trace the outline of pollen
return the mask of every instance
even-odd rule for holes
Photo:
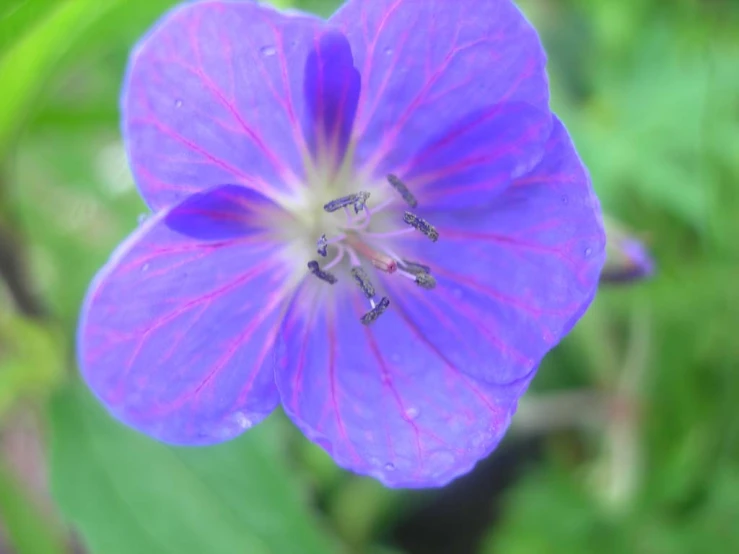
[[[388,308],[390,303],[388,297],[382,297],[379,303],[376,304],[370,311],[363,315],[360,319],[361,323],[365,325],[370,325],[380,317]]]
[[[320,269],[319,265],[317,261],[314,260],[307,263],[307,265],[312,274],[319,278],[319,279],[332,285],[336,283],[338,280],[335,275],[326,271]]]
[[[422,233],[429,238],[432,242],[436,242],[439,238],[439,234],[435,227],[430,224],[425,220],[407,211],[404,214],[403,219],[406,223]]]
[[[387,175],[387,179],[390,184],[401,196],[406,203],[413,208],[417,207],[418,203],[415,197],[409,190],[405,184],[394,174]]]

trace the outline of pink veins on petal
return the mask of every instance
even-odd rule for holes
[[[122,95],[123,131],[128,155],[141,195],[156,213],[121,245],[93,281],[83,307],[77,343],[82,377],[114,416],[140,431],[169,444],[204,445],[229,440],[263,419],[281,402],[289,418],[341,466],[394,487],[440,486],[468,471],[498,445],[543,356],[572,328],[594,297],[604,257],[604,238],[599,206],[586,171],[562,123],[550,112],[545,55],[535,30],[510,0],[349,0],[329,20],[276,10],[256,2],[206,1],[182,4],[165,15],[132,51]]]

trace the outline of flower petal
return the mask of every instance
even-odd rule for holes
[[[272,352],[285,294],[286,269],[276,245],[263,230],[248,229],[244,235],[216,240],[197,240],[170,227],[167,221],[185,207],[197,214],[195,228],[202,232],[211,213],[217,228],[219,211],[211,211],[214,204],[223,210],[228,197],[236,204],[258,205],[251,190],[225,186],[186,200],[184,204],[158,213],[140,227],[117,250],[92,283],[84,305],[78,335],[78,355],[82,373],[89,386],[114,415],[127,424],[164,442],[189,445],[210,444],[230,439],[267,416],[279,401],[273,378]],[[245,212],[245,220],[252,221],[254,213]],[[175,221],[184,224],[181,215]],[[235,204],[228,213],[236,212]],[[202,210],[194,209],[199,202]]]
[[[316,46],[309,56],[306,65],[304,81],[304,91],[307,108],[307,117],[303,127],[310,150],[316,159],[328,157],[330,163],[336,168],[342,161],[350,139],[360,93],[361,79],[354,65],[351,49],[345,36],[337,31],[330,31],[321,36]]]
[[[304,291],[296,299],[288,313],[281,332],[276,379],[285,411],[307,436],[326,450],[339,465],[355,472],[373,476],[389,487],[421,487],[440,486],[471,469],[474,464],[494,449],[508,426],[518,390],[487,385],[467,376],[430,341],[404,311],[393,305],[371,326],[360,325],[359,318],[369,307],[359,295],[339,295],[329,311],[305,309],[313,300]]]
[[[287,413],[308,436],[328,451],[341,466],[376,477],[388,486],[438,486],[467,471],[496,446],[505,431],[520,395],[526,390],[543,355],[569,331],[593,299],[604,258],[605,243],[598,202],[591,189],[589,179],[563,126],[557,121],[542,162],[500,196],[495,209],[468,211],[459,218],[437,211],[440,239],[434,244],[421,235],[399,245],[401,252],[414,252],[420,262],[430,265],[438,286],[429,292],[395,275],[384,280],[384,288],[391,301],[389,309],[369,328],[357,321],[368,308],[359,295],[337,294],[326,312],[315,309],[316,303],[304,290],[291,305],[281,331],[276,382]]]
[[[555,118],[555,128],[548,142],[545,157],[530,173],[517,179],[497,200],[493,208],[452,214],[440,211],[426,216],[438,229],[440,239],[432,244],[422,236],[411,235],[398,246],[401,252],[410,252],[429,267],[438,284],[434,291],[410,288],[396,280],[388,281],[388,293],[447,358],[469,375],[491,384],[528,383],[543,356],[560,341],[584,312],[594,296],[605,257],[605,238],[598,201],[591,188],[589,178],[562,124]]]
[[[132,53],[122,96],[123,130],[131,166],[142,195],[154,210],[171,204],[190,194],[224,183],[247,185],[273,198],[297,185],[302,176],[305,145],[300,123],[303,117],[303,74],[307,58],[323,25],[319,19],[308,16],[282,14],[269,7],[250,2],[203,1],[183,4],[169,12],[139,44]]]
[[[400,177],[414,194],[423,208],[453,209],[475,207],[481,208],[488,207],[516,176],[527,173],[540,161],[546,141],[551,133],[551,119],[529,104],[520,102],[495,105],[473,113],[451,128],[443,131],[409,159],[404,167],[394,168],[392,173]]]
[[[345,32],[351,45],[356,64],[362,75],[362,90],[355,127],[357,164],[378,177],[402,168],[412,172],[411,158],[427,146],[429,138],[454,133],[476,116],[492,117],[496,106],[512,103],[525,103],[531,106],[532,114],[522,127],[542,128],[542,134],[530,137],[528,144],[517,145],[529,159],[520,159],[519,164],[533,164],[541,157],[541,147],[549,134],[548,86],[544,69],[545,55],[535,31],[510,0],[430,0],[422,2],[411,0],[350,0],[329,20]]]
[[[164,217],[164,223],[172,230],[198,240],[226,240],[239,238],[268,229],[271,223],[269,218],[279,217],[280,211],[274,204],[258,193],[240,185],[225,185],[216,188],[193,194],[170,209]]]

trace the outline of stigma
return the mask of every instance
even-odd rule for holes
[[[370,325],[379,319],[390,307],[390,299],[384,295],[377,301],[377,290],[368,271],[374,269],[380,275],[391,275],[401,277],[413,282],[417,287],[427,290],[433,290],[437,284],[429,266],[400,258],[388,244],[396,238],[412,233],[420,233],[435,243],[439,238],[439,233],[432,224],[411,212],[387,209],[400,201],[412,208],[419,206],[416,197],[398,176],[391,174],[387,176],[387,183],[392,190],[392,197],[375,205],[369,205],[370,192],[361,190],[326,202],[322,208],[330,215],[343,209],[346,220],[335,224],[337,233],[329,238],[325,232],[316,239],[316,253],[323,258],[330,258],[322,267],[316,259],[307,263],[310,273],[325,284],[334,285],[345,275],[349,277],[369,305],[369,310],[359,318],[362,325]],[[378,220],[377,215],[383,213],[380,229],[376,228]]]

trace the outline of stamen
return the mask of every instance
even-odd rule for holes
[[[353,205],[355,213],[358,213],[364,209],[366,202],[370,196],[370,192],[360,191],[360,192],[342,197],[329,202],[324,205],[324,211],[331,213],[347,206]]]
[[[407,260],[402,260],[403,266],[407,271],[415,275],[422,273],[431,273],[430,267],[428,266]]]
[[[365,325],[369,325],[375,321],[386,311],[389,306],[389,299],[383,296],[379,303],[376,304],[370,311],[363,315],[360,319],[361,323]]]
[[[338,251],[336,256],[322,269],[325,271],[327,271],[337,265],[342,261],[345,254],[346,250],[341,244],[337,246]]]
[[[439,237],[439,233],[433,226],[423,219],[416,216],[409,212],[405,212],[403,218],[404,222],[413,227],[429,238],[432,242],[436,242]]]
[[[320,238],[318,239],[317,244],[317,253],[323,257],[327,256],[328,241],[326,235],[322,234]]]
[[[346,251],[350,259],[351,266],[359,266],[362,264],[361,263],[357,254],[355,250],[351,247],[347,245],[346,247]]]
[[[351,273],[353,277],[359,286],[362,290],[364,294],[368,299],[372,299],[375,295],[375,290],[366,273],[361,267],[351,267]]]
[[[435,289],[437,283],[434,277],[428,273],[418,273],[415,277],[415,283],[422,288],[429,290]]]
[[[399,269],[397,273],[404,277],[415,282],[419,286],[424,289],[431,290],[435,288],[437,283],[434,277],[427,272],[422,271],[417,273],[412,273],[403,269]]]
[[[369,192],[361,191],[355,195],[357,198],[354,204],[354,208],[355,214],[359,213],[365,208],[367,200],[370,196]]]
[[[310,270],[315,276],[324,281],[332,285],[337,282],[337,278],[332,274],[328,272],[321,270],[317,261],[310,261],[307,265]]]
[[[394,174],[387,175],[387,179],[390,184],[402,197],[405,202],[413,208],[417,207],[418,203],[415,197],[409,190],[405,184]]]

